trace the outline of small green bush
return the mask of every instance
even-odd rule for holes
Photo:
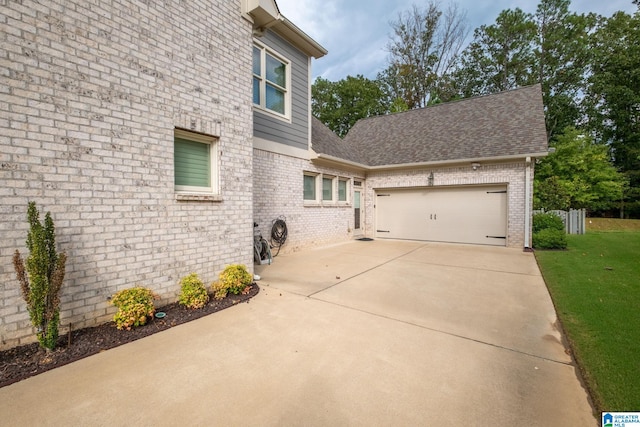
[[[151,290],[139,286],[122,290],[114,294],[110,302],[119,309],[114,316],[114,321],[118,329],[125,329],[129,330],[135,326],[145,325],[149,316],[153,316],[155,309],[153,301],[157,296]]]
[[[537,249],[566,249],[567,245],[567,241],[566,234],[564,230],[559,230],[551,228],[547,228],[533,234],[533,247]]]
[[[236,294],[244,293],[250,289],[249,285],[253,282],[253,276],[249,273],[244,265],[235,264],[227,266],[220,274],[218,280],[212,284],[212,290],[214,294],[214,298],[219,300],[225,298],[228,293]]]
[[[179,303],[189,308],[196,309],[202,308],[210,300],[205,286],[196,273],[192,273],[181,279],[180,284],[181,288],[181,292],[179,296]]]
[[[26,242],[29,254],[25,262],[17,249],[14,254],[13,262],[16,273],[32,324],[36,328],[39,344],[48,351],[53,350],[57,343],[59,333],[60,305],[60,292],[65,273],[66,253],[57,253],[55,241],[55,227],[49,211],[45,214],[44,225],[40,220],[39,213],[35,202],[28,202],[27,216],[30,227],[27,236]]]
[[[534,234],[542,230],[547,229],[559,230],[564,231],[565,229],[564,223],[560,217],[554,213],[540,213],[533,216],[533,232]]]

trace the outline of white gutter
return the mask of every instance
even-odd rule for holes
[[[373,171],[399,169],[415,168],[448,165],[455,165],[459,164],[503,161],[518,160],[526,158],[529,163],[531,158],[539,158],[547,156],[550,153],[546,152],[501,156],[447,160],[424,162],[408,163],[388,165],[372,166],[346,160],[336,157],[321,153],[312,158],[320,159],[357,167],[369,171]]]
[[[316,151],[311,150],[312,153],[311,160],[317,159],[340,164],[342,165],[349,166],[364,170],[369,170],[370,168],[369,166],[356,162],[351,161],[336,157],[324,154],[318,154],[314,152]]]
[[[242,5],[243,17],[253,24],[254,37],[262,37],[267,29],[272,29],[277,32],[291,43],[306,54],[317,59],[323,57],[328,53],[327,50],[305,33],[298,27],[284,16],[280,14],[277,4],[272,0],[243,0]]]
[[[531,205],[530,201],[531,193],[530,183],[531,173],[531,157],[526,157],[525,176],[525,213],[524,236],[524,250],[526,251],[530,250],[530,233]]]
[[[292,37],[298,46],[311,56],[317,59],[325,56],[328,52],[324,47],[314,40],[298,27],[284,16],[280,15],[279,20],[283,25],[283,27],[287,29],[283,31],[286,35]]]

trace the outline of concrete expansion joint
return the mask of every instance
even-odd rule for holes
[[[491,272],[496,273],[510,274],[514,275],[534,277],[540,277],[540,274],[516,272],[497,269],[486,268],[476,267],[471,267],[463,266],[452,264],[445,264],[441,262],[436,263],[425,261],[426,262],[418,261],[407,261],[409,262],[413,262],[417,264],[425,264],[438,266],[445,267],[467,270],[474,270]]]
[[[376,265],[355,275],[342,279],[335,283],[322,289],[316,291],[306,296],[310,298],[319,293],[323,292],[336,286],[353,278],[358,277],[378,268],[410,254],[418,250],[427,245],[428,244],[424,244],[420,246],[413,249],[394,258],[390,259],[385,262]]]
[[[572,361],[567,362],[538,355],[488,342],[457,334],[437,329],[391,317],[382,315],[364,310],[333,302],[314,297],[310,295],[308,298],[321,302],[326,303],[367,314],[381,318],[397,322],[438,333],[454,337],[484,345],[511,352],[527,356],[549,362],[574,367],[574,365]]]

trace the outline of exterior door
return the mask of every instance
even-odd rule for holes
[[[354,231],[358,232],[361,231],[361,192],[356,190],[355,192],[354,190],[354,203],[353,201],[354,209]]]

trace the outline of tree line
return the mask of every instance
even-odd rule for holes
[[[425,107],[443,102],[490,94],[538,83],[542,86],[548,144],[557,149],[536,166],[534,208],[555,209],[586,208],[591,214],[616,215],[629,218],[640,218],[640,3],[635,0],[638,10],[632,15],[620,11],[607,18],[593,13],[580,14],[570,11],[570,0],[541,0],[533,14],[517,8],[502,10],[492,25],[483,25],[473,31],[471,42],[464,46],[470,32],[466,22],[466,13],[453,3],[444,9],[438,2],[431,0],[424,7],[414,6],[390,22],[392,33],[386,47],[389,54],[386,68],[372,80],[359,75],[334,82],[321,78],[316,79],[312,87],[312,113],[341,137],[361,118]]]

